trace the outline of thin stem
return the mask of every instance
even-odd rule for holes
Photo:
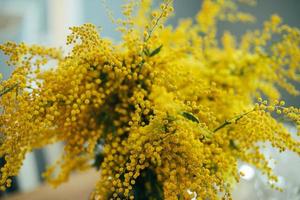
[[[158,23],[161,19],[163,16],[164,12],[162,11],[160,15],[157,19],[155,23],[151,29],[149,29],[148,36],[147,38],[144,38],[144,42],[146,42],[150,39],[152,34],[154,30],[158,24]],[[166,8],[168,8],[169,4],[173,1],[171,0],[169,0],[166,4]]]
[[[254,111],[254,110],[254,109],[247,112],[241,114],[234,117],[229,120],[226,120],[220,125],[213,130],[213,134],[214,133],[223,128],[233,123],[236,123],[242,118],[248,114]]]
[[[11,91],[18,86],[18,83],[14,84],[13,86],[5,88],[0,92],[0,97]]]
[[[217,127],[213,130],[214,133],[226,126],[232,123],[233,122],[231,122],[227,120],[225,120],[224,123],[223,123]]]

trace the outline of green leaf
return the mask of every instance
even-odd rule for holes
[[[102,84],[105,84],[109,79],[108,74],[104,72],[100,73],[99,79],[100,78],[102,82]]]
[[[191,113],[187,112],[183,111],[185,112],[182,112],[182,116],[188,119],[189,120],[194,121],[192,122],[200,123],[199,119]]]
[[[234,140],[230,139],[230,143],[229,144],[230,148],[235,149],[236,149],[237,151],[238,147],[236,143]]]
[[[163,46],[164,45],[160,45],[160,46],[151,52],[149,52],[151,53],[147,56],[152,57],[159,53],[161,50]]]
[[[95,160],[93,164],[93,166],[97,168],[99,170],[101,165],[104,160],[104,156],[103,153],[99,153],[95,155]]]
[[[179,200],[183,200],[184,199],[182,194],[177,194],[177,199]]]
[[[154,170],[153,170],[149,168],[144,170],[142,170],[140,175],[136,180],[135,186],[134,184],[133,187],[133,194],[136,200],[162,200],[164,199],[163,192],[163,187],[161,183],[157,180],[157,175]]]

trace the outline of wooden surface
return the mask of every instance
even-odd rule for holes
[[[21,194],[16,194],[3,199],[4,200],[88,200],[89,195],[92,191],[96,183],[99,178],[99,173],[92,171],[83,172],[73,175],[68,182],[63,184],[56,188],[54,188],[48,185],[43,185],[32,192]]]

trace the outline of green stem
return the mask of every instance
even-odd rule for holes
[[[162,11],[159,17],[158,17],[155,23],[152,28],[148,30],[148,37],[144,38],[144,42],[146,43],[150,38],[154,30],[158,24],[160,20],[161,20],[163,16],[163,12]],[[172,1],[173,0],[170,0],[166,3],[166,7],[170,6],[169,5]]]
[[[13,86],[6,88],[3,89],[0,93],[0,97],[11,91],[18,86],[18,84],[14,84]]]
[[[233,122],[231,122],[227,120],[225,120],[224,123],[223,123],[217,127],[213,130],[214,133],[226,126],[232,123]]]
[[[241,114],[234,117],[229,120],[226,120],[220,125],[213,130],[213,134],[214,133],[223,128],[233,123],[236,123],[242,118],[248,114],[254,111],[254,109],[253,109],[249,111]]]

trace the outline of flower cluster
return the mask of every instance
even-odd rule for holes
[[[17,175],[26,154],[34,150],[56,142],[64,142],[64,151],[59,160],[44,173],[47,180],[55,186],[67,180],[70,174],[75,171],[96,167],[99,171],[99,180],[90,199],[190,199],[195,196],[199,199],[231,199],[231,190],[242,174],[238,172],[238,160],[248,162],[263,172],[272,182],[276,182],[277,178],[268,165],[268,161],[261,152],[261,142],[270,144],[281,151],[290,150],[300,155],[299,143],[276,118],[280,116],[297,126],[299,135],[300,117],[300,109],[293,107],[285,107],[284,101],[280,101],[280,87],[295,95],[299,93],[290,81],[299,81],[300,61],[300,31],[281,23],[281,19],[275,15],[263,25],[263,29],[245,33],[239,42],[230,32],[224,32],[220,42],[217,36],[217,21],[222,20],[249,22],[255,20],[252,15],[237,11],[237,4],[229,0],[204,0],[202,7],[196,17],[195,23],[190,19],[182,20],[176,28],[163,25],[173,11],[172,0],[166,0],[154,11],[150,0],[143,0],[138,3],[131,1],[124,7],[125,20],[119,20],[123,41],[118,45],[100,36],[95,25],[89,24],[71,28],[72,33],[67,37],[67,44],[73,48],[66,56],[58,49],[9,42],[0,46],[0,50],[9,56],[8,64],[16,68],[9,79],[1,81],[0,90],[0,156],[5,158],[5,163],[0,172],[0,183],[2,191],[11,186],[11,177]],[[259,96],[263,96],[268,100],[262,100]]]

